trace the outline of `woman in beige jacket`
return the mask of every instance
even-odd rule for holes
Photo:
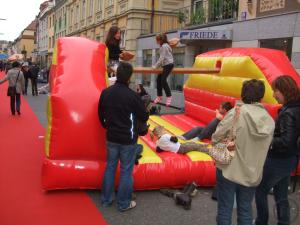
[[[12,69],[10,69],[5,77],[1,80],[0,79],[0,84],[5,83],[3,82],[8,81],[9,83],[9,87],[11,87],[15,86],[16,88],[16,94],[12,96],[10,96],[10,106],[12,115],[15,115],[15,112],[16,110],[19,116],[21,113],[20,109],[21,103],[21,95],[25,90],[25,81],[24,76],[21,70],[20,69],[20,63],[16,61],[12,63]]]
[[[235,124],[234,128],[236,136],[235,143],[235,154],[229,165],[225,165],[217,164],[217,182],[218,202],[217,225],[231,225],[232,212],[234,201],[234,196],[236,196],[237,206],[237,224],[248,225],[252,225],[252,208],[251,204],[253,200],[255,192],[255,187],[261,182],[263,167],[274,130],[274,121],[260,102],[264,95],[265,91],[265,87],[263,81],[252,79],[243,83],[241,95],[241,102],[237,102],[237,106],[239,106],[240,112]],[[228,137],[235,117],[236,109],[231,109],[219,124],[216,131],[212,136],[212,142],[215,144],[222,141]]]

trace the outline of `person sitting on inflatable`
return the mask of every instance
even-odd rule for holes
[[[166,131],[163,126],[157,125],[153,130],[151,134],[152,141],[153,140],[155,136],[157,139],[156,144],[156,148],[158,152],[163,151],[167,151],[176,153],[183,154],[187,153],[191,151],[198,151],[206,153],[208,153],[208,151],[207,144],[202,144],[193,142],[189,142],[183,143],[178,142],[178,138],[175,136],[173,136]]]
[[[232,109],[233,105],[229,102],[222,102],[220,105],[219,109],[216,110],[216,117],[205,127],[198,126],[185,133],[181,136],[178,136],[179,139],[186,140],[190,140],[194,138],[198,138],[199,142],[200,141],[204,139],[211,139],[212,134],[215,132],[217,127],[219,123],[223,118],[228,111]]]

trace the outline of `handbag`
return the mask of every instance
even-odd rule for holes
[[[231,129],[230,129],[228,138],[227,138],[222,141],[218,143],[213,145],[208,151],[209,151],[209,154],[217,163],[227,165],[225,164],[230,164],[230,163],[234,156],[235,152],[235,150],[229,150],[228,147],[229,143],[233,145],[234,147],[235,143],[236,136],[234,133],[234,128],[238,119],[240,113],[240,109],[241,108],[237,107],[235,109],[235,114],[232,125]]]
[[[15,96],[17,92],[16,89],[16,85],[17,83],[20,71],[19,72],[19,73],[18,73],[16,81],[14,86],[12,86],[8,87],[7,94],[7,96]]]

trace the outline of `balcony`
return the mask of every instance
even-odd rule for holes
[[[183,27],[198,25],[207,24],[216,22],[220,22],[236,20],[238,15],[238,0],[205,0],[201,1],[197,1],[194,5],[176,10],[177,17],[179,24]]]
[[[193,26],[215,23],[219,23],[236,20],[238,16],[238,0],[197,0],[193,5],[175,10],[176,11],[165,12],[165,15],[161,15],[157,14],[154,15],[153,32],[163,32],[187,28]],[[143,35],[150,34],[151,20],[149,19],[145,19],[141,21],[141,34]]]

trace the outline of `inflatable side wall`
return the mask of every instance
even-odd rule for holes
[[[101,92],[106,86],[106,62],[106,46],[87,39],[69,38],[60,38],[57,43],[56,49],[54,53],[53,64],[51,71],[51,94],[48,100],[48,126],[46,138],[46,154],[47,158],[43,166],[43,185],[46,189],[61,188],[94,188],[100,185],[102,176],[104,169],[104,162],[100,163],[100,159],[104,160],[106,156],[105,138],[105,130],[99,125],[97,112],[99,96]]]

